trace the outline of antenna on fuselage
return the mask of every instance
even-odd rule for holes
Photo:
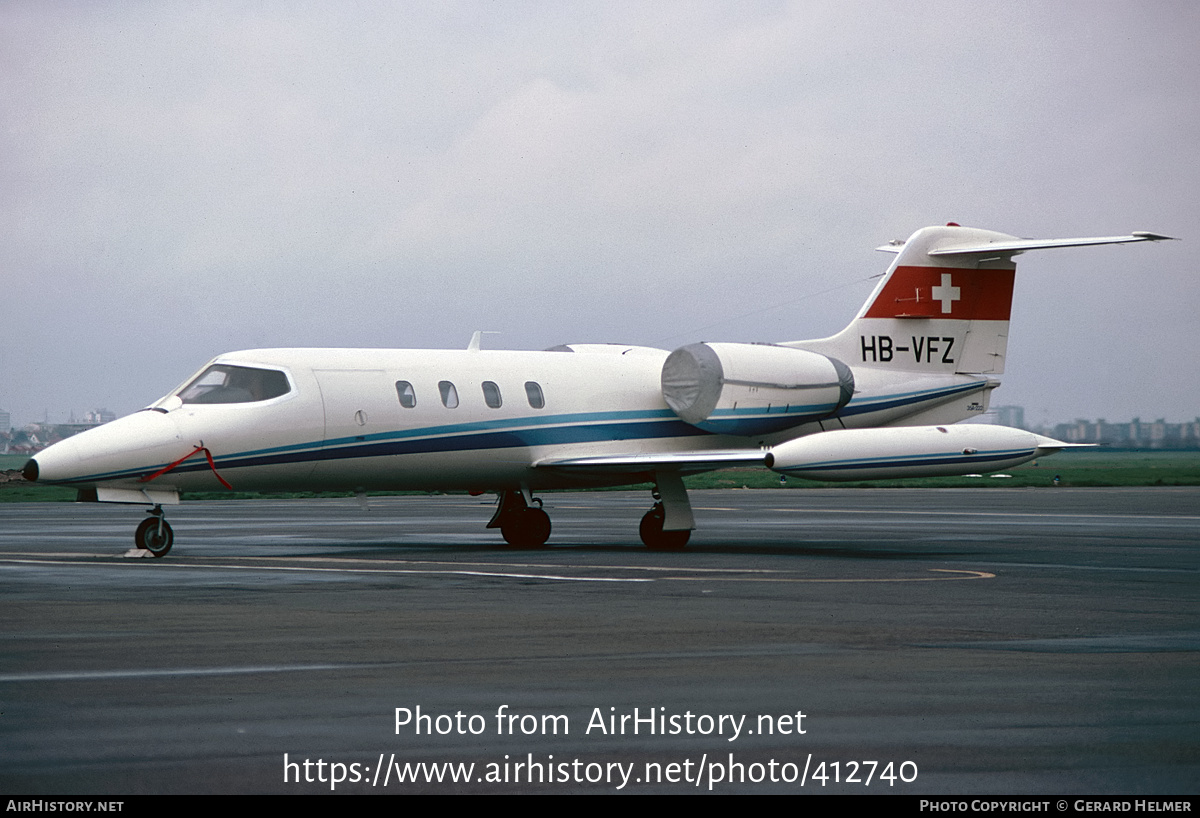
[[[473,334],[467,348],[468,351],[479,351],[481,348],[481,338],[483,334],[500,334],[499,331],[490,331],[477,330]]]

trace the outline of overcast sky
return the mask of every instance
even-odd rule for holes
[[[289,346],[465,347],[474,329],[494,330],[485,346],[534,350],[565,342],[613,341],[671,348],[698,340],[778,341],[827,336],[847,324],[892,258],[871,248],[946,220],[1030,237],[1074,237],[1149,230],[1181,237],[1181,242],[1038,252],[1020,257],[1007,372],[993,402],[1025,405],[1029,423],[1088,417],[1188,420],[1200,415],[1200,274],[1200,4],[1185,2],[337,2],[18,2],[0,1],[0,318],[0,404],[17,424],[105,407],[123,415],[154,401],[224,350]]]

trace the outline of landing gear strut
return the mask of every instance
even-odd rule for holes
[[[501,492],[496,511],[488,525],[489,528],[500,528],[501,533],[507,543],[515,547],[526,548],[539,548],[546,544],[551,532],[551,522],[549,516],[541,507],[542,503],[539,498],[526,498],[527,490],[515,491],[508,490]]]
[[[682,550],[689,540],[691,531],[686,529],[682,530],[663,531],[665,513],[662,502],[656,502],[654,506],[644,515],[639,526],[639,534],[643,543],[651,550]]]
[[[150,516],[142,521],[137,528],[134,535],[135,547],[149,552],[154,558],[160,558],[168,555],[173,543],[173,530],[166,520],[161,505],[156,505],[148,512]]]
[[[680,550],[685,547],[695,524],[685,486],[679,472],[661,471],[655,473],[654,506],[643,516],[639,528],[639,534],[644,544],[652,550]]]

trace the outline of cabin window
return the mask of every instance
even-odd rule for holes
[[[530,406],[535,409],[540,409],[544,408],[545,404],[543,393],[541,387],[537,382],[530,381],[525,383],[525,389],[528,401]]]
[[[486,381],[482,383],[482,389],[486,405],[490,408],[500,408],[502,404],[502,400],[500,390],[497,384],[491,381]]]
[[[178,393],[183,404],[222,404],[260,402],[286,394],[292,389],[285,373],[278,370],[220,364],[211,366]]]
[[[396,389],[400,404],[404,408],[414,408],[416,404],[415,392],[411,383],[407,381],[396,381]]]
[[[439,381],[439,389],[443,405],[447,408],[456,408],[459,404],[459,400],[456,388],[452,382],[446,381]]]

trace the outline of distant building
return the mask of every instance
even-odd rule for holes
[[[56,442],[115,419],[115,413],[105,409],[94,409],[85,414],[83,422],[75,420],[72,412],[71,422],[63,423],[37,422],[28,424],[19,430],[14,430],[6,434],[0,435],[0,446],[8,445],[8,453],[33,454]]]
[[[1130,423],[1109,423],[1103,419],[1095,421],[1080,419],[1073,422],[1056,425],[1048,434],[1066,442],[1075,443],[1095,443],[1117,448],[1140,449],[1200,449],[1200,416],[1194,421],[1179,423],[1167,423],[1163,418],[1149,423],[1135,417]]]
[[[995,423],[999,425],[1022,429],[1026,429],[1024,413],[1024,407],[1020,406],[999,406],[990,408],[996,418]]]
[[[1026,429],[1070,443],[1098,444],[1120,449],[1200,449],[1200,417],[1184,423],[1168,423],[1163,418],[1147,423],[1138,417],[1127,423],[1109,423],[1105,419],[1093,420],[1078,419],[1072,422],[1037,428],[1026,427],[1024,409],[1020,406],[992,406],[985,415],[978,418],[976,422]]]

